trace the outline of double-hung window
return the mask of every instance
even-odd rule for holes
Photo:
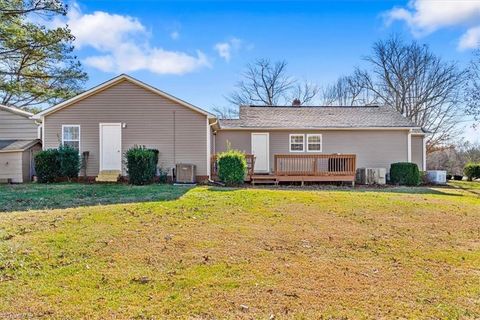
[[[62,145],[64,146],[68,146],[72,147],[77,150],[80,150],[80,125],[62,125]]]
[[[292,152],[302,152],[304,151],[305,143],[305,136],[302,134],[290,134],[289,139],[289,151]]]
[[[307,134],[307,152],[322,152],[322,135],[320,134]]]

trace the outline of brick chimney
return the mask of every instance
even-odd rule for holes
[[[292,102],[292,106],[295,107],[301,107],[301,101],[297,98],[295,98]]]

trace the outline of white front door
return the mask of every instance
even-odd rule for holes
[[[252,153],[255,157],[254,172],[261,173],[267,173],[270,171],[269,164],[269,133],[251,133],[251,147]]]
[[[121,170],[121,161],[122,157],[121,152],[122,147],[121,144],[121,123],[100,123],[100,170]]]

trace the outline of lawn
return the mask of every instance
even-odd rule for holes
[[[480,210],[479,183],[462,182],[448,188],[427,188],[357,189],[353,190],[235,189],[200,187],[190,189],[171,186],[130,187],[125,185],[51,185],[0,186],[0,206],[5,212],[0,214],[0,319],[42,318],[141,319],[188,318],[193,319],[308,319],[409,318],[476,319],[480,317]],[[106,201],[118,204],[95,205]],[[33,208],[41,210],[18,211]]]

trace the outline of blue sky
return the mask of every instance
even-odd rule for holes
[[[407,40],[415,39],[430,46],[432,50],[447,60],[454,60],[464,67],[471,57],[472,50],[480,40],[480,27],[476,25],[480,18],[480,1],[430,1],[426,0],[402,1],[244,1],[240,2],[232,1],[85,1],[79,0],[70,4],[70,12],[67,20],[77,38],[77,54],[82,61],[90,77],[87,87],[91,87],[120,73],[125,72],[174,95],[206,109],[227,104],[224,96],[233,90],[246,63],[264,57],[274,60],[287,60],[289,73],[293,76],[322,85],[328,84],[340,76],[347,74],[357,65],[362,65],[362,57],[368,54],[374,41],[385,38],[395,32]],[[474,139],[476,134],[469,131],[466,135]]]

